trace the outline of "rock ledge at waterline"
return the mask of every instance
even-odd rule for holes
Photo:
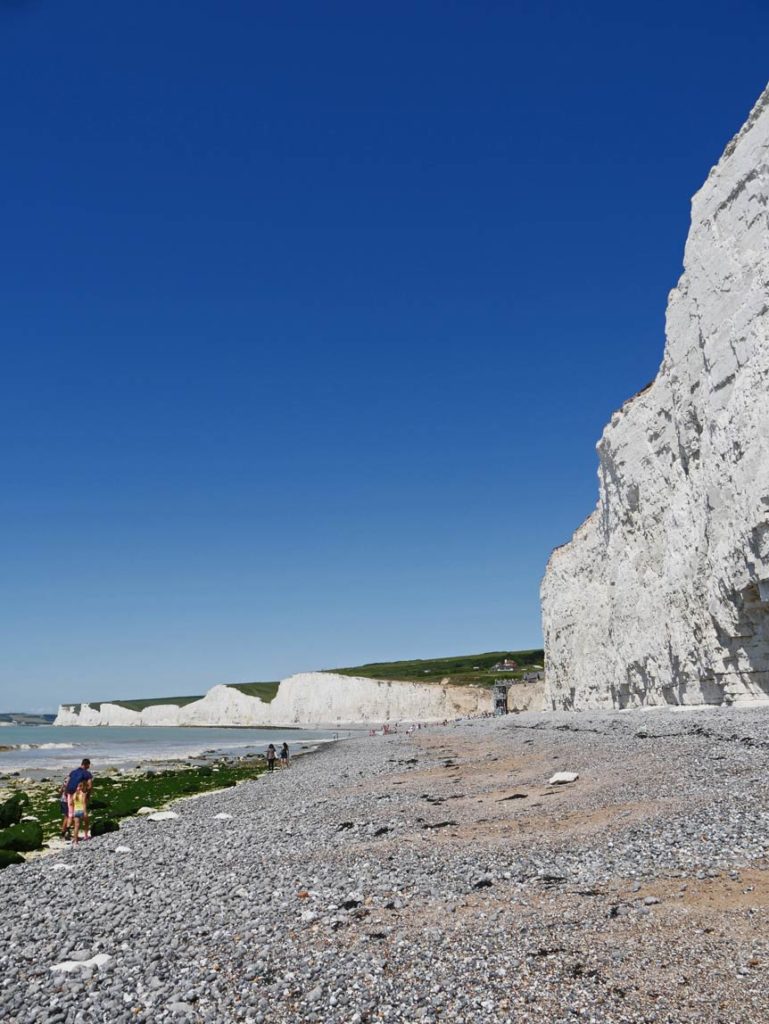
[[[737,703],[769,697],[769,88],[692,201],[692,223],[685,250],[684,273],[668,299],[665,355],[656,380],[616,412],[598,444],[600,493],[597,507],[566,545],[552,554],[542,586],[548,705],[568,709],[697,703]]]

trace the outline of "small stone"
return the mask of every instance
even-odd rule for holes
[[[565,771],[561,772],[558,772],[551,776],[548,782],[548,785],[563,785],[573,783],[579,778],[579,774],[575,772]]]

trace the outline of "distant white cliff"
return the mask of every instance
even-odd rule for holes
[[[216,685],[201,699],[182,706],[170,704],[152,705],[141,711],[133,711],[111,702],[92,707],[87,704],[60,706],[54,725],[103,726],[317,726],[335,727],[373,725],[406,721],[431,722],[481,714],[492,710],[491,691],[480,687],[388,681],[318,672],[297,674],[282,681],[274,699],[268,703],[228,685]]]
[[[668,300],[665,356],[655,382],[616,412],[599,442],[599,506],[565,545],[552,554],[541,589],[548,703],[557,709],[766,700],[769,693],[769,88],[692,201],[692,224],[685,250],[684,273]]]

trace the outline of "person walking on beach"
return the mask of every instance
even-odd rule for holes
[[[281,768],[289,768],[289,748],[287,743],[283,742],[280,754]]]
[[[69,838],[70,832],[70,823],[69,806],[67,792],[67,779],[65,778],[60,788],[59,797],[60,812],[62,816],[61,835],[62,840]]]
[[[73,797],[73,814],[74,820],[73,845],[78,843],[79,839],[79,834],[81,823],[83,826],[83,839],[89,838],[89,823],[87,811],[87,794],[86,783],[81,781],[78,785]]]
[[[65,787],[68,810],[67,822],[63,825],[62,832],[64,832],[75,823],[74,808],[74,797],[79,785],[83,784],[86,800],[91,791],[93,784],[93,777],[90,771],[90,758],[83,758],[80,767],[75,769],[69,774]]]
[[[273,744],[271,742],[267,749],[266,757],[267,763],[268,771],[272,772],[274,769],[276,757],[276,750]]]

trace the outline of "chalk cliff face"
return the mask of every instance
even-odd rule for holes
[[[112,726],[138,725],[147,726],[332,726],[379,724],[402,721],[436,721],[480,714],[492,710],[491,692],[483,688],[387,681],[322,673],[302,673],[283,680],[273,701],[267,703],[227,685],[216,685],[201,699],[186,705],[153,705],[138,713],[112,703],[102,703],[99,708],[82,705],[78,710],[62,704],[54,725]]]
[[[552,553],[541,591],[547,666],[547,701],[556,708],[621,707],[670,703],[728,703],[769,698],[769,88],[693,200],[691,228],[685,249],[684,272],[668,301],[665,356],[655,382],[616,412],[599,442],[599,499],[597,507],[567,545]]]

